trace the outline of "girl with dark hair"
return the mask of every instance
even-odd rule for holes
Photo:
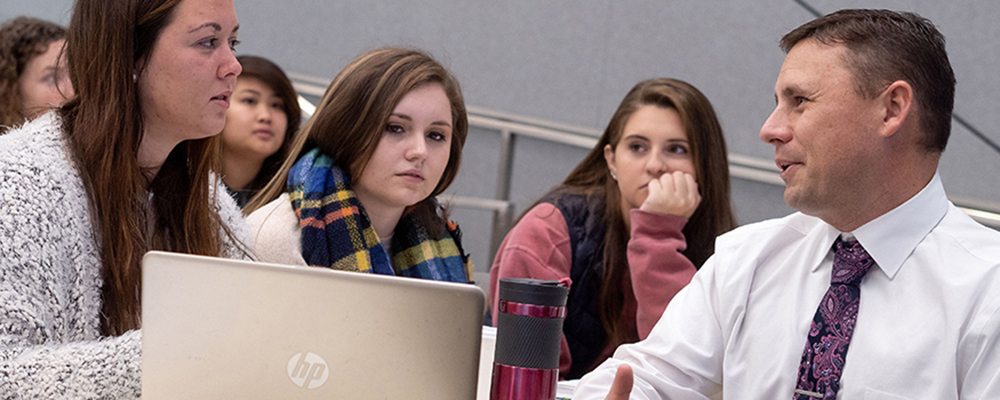
[[[141,257],[150,249],[214,256],[245,257],[246,232],[238,209],[212,171],[218,169],[219,139],[240,66],[233,54],[238,26],[232,0],[76,0],[64,50],[76,96],[63,106],[0,137],[0,308],[0,387],[7,398],[138,398],[140,389],[140,337]]]
[[[59,57],[65,42],[66,30],[62,27],[53,23],[29,17],[18,17],[3,24],[0,28],[0,133],[36,117],[45,111],[61,104],[74,94],[64,64]]]
[[[244,206],[275,174],[288,155],[293,135],[298,128],[301,116],[296,93],[290,81],[279,67],[267,59],[253,56],[239,56],[238,60],[242,66],[242,72],[237,81],[231,106],[227,112],[226,124],[222,133],[223,151],[222,178],[239,206]]]
[[[673,296],[689,282],[698,267],[713,253],[715,236],[736,227],[731,205],[726,150],[722,131],[709,101],[692,85],[673,79],[654,79],[638,83],[623,100],[598,143],[566,179],[530,207],[502,243],[491,270],[491,303],[496,310],[500,277],[523,277],[570,282],[570,292],[560,359],[560,377],[575,380],[610,356],[618,345],[637,341],[647,336]]]
[[[447,70],[421,51],[381,47],[358,56],[335,77],[309,122],[295,139],[291,154],[272,181],[246,207],[251,234],[255,236],[257,255],[264,261],[448,281],[471,282],[471,265],[461,247],[459,230],[448,218],[434,196],[444,191],[456,177],[468,128],[467,115],[459,84]]]

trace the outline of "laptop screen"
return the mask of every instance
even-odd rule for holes
[[[300,267],[294,267],[152,251],[143,258],[143,398],[342,398],[475,399],[485,297],[482,290],[472,285]]]

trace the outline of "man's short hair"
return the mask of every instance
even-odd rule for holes
[[[847,9],[823,16],[807,23],[786,34],[781,40],[780,47],[787,53],[800,41],[811,38],[827,45],[841,44],[847,47],[849,56],[845,60],[846,66],[852,74],[857,94],[869,99],[875,98],[893,82],[899,80],[907,81],[913,89],[919,122],[925,134],[924,144],[928,151],[940,153],[945,149],[950,134],[952,113],[954,101],[955,79],[945,48],[945,38],[929,20],[913,13],[884,10]]]

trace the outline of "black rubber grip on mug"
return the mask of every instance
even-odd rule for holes
[[[542,318],[503,313],[499,313],[497,327],[498,331],[494,362],[501,364],[518,367],[536,369],[558,369],[563,318]]]

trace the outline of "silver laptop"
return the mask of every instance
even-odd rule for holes
[[[485,296],[475,285],[450,283],[312,268],[284,266],[151,251],[143,259],[142,325],[142,391],[144,399],[212,399],[229,398],[256,399],[444,399],[466,400],[475,399]]]

